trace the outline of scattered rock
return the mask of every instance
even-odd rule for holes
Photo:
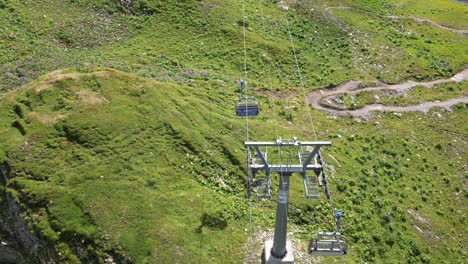
[[[429,224],[429,222],[423,217],[419,214],[414,211],[415,210],[409,209],[406,211],[416,220],[420,222],[425,224]]]
[[[279,7],[280,7],[284,10],[287,11],[289,10],[289,6],[284,2],[286,1],[281,1],[278,3]]]
[[[113,256],[110,256],[106,258],[104,262],[107,264],[114,264],[115,263],[112,257]]]
[[[420,233],[424,233],[424,232],[421,228],[416,225],[413,225],[414,228]]]
[[[344,101],[337,97],[333,97],[332,99],[336,104],[343,105],[344,103]]]

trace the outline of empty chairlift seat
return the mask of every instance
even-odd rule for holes
[[[308,175],[312,172],[308,171],[305,171],[303,175],[303,180],[306,198],[314,198],[316,199],[320,198],[318,182],[317,184],[317,176],[315,175]]]
[[[257,187],[257,197],[262,198],[271,198],[271,180],[269,175],[267,174],[266,176],[258,177],[257,177],[255,182]]]
[[[314,255],[329,256],[339,256],[347,254],[347,241],[346,237],[342,235],[338,232],[319,232],[310,240],[309,249],[309,253]]]
[[[239,116],[256,116],[259,114],[260,110],[259,104],[256,98],[254,97],[240,97],[236,102],[236,115]]]

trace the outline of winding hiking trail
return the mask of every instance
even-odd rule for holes
[[[321,89],[313,91],[307,94],[307,97],[311,105],[316,109],[339,115],[348,115],[358,117],[368,118],[373,112],[378,111],[408,112],[415,111],[426,112],[433,107],[441,107],[450,110],[452,106],[461,103],[468,103],[468,96],[464,96],[443,101],[426,102],[417,105],[405,106],[388,106],[380,104],[373,104],[367,105],[359,109],[349,110],[333,105],[326,105],[319,103],[322,99],[326,100],[343,93],[351,94],[355,94],[366,91],[391,90],[395,91],[399,93],[403,93],[411,89],[416,86],[423,86],[429,88],[441,83],[456,82],[460,82],[464,80],[468,80],[468,68],[451,77],[453,78],[436,80],[428,82],[417,82],[411,81],[401,84],[392,85],[382,84],[377,86],[364,88],[359,88],[360,81],[349,81],[330,89],[330,88]]]
[[[366,105],[362,108],[351,110],[346,109],[336,103],[336,96],[345,93],[353,95],[361,92],[368,91],[390,90],[399,93],[404,93],[416,86],[420,85],[428,88],[441,83],[456,82],[460,82],[464,80],[468,80],[468,67],[451,78],[436,80],[428,82],[419,82],[409,81],[405,83],[393,85],[381,84],[374,87],[360,88],[360,82],[356,81],[350,81],[341,84],[331,89],[327,88],[314,91],[307,94],[307,98],[314,108],[320,110],[335,114],[367,118],[374,112],[379,111],[408,112],[415,111],[426,112],[433,107],[441,107],[450,110],[452,106],[461,103],[468,103],[468,96],[463,96],[442,101],[425,102],[417,105],[403,106],[388,106],[377,103]],[[410,16],[406,16],[392,15],[385,18],[396,19],[411,19],[419,23],[429,24],[464,36],[468,35],[468,29],[458,29],[442,25],[428,19]],[[324,9],[329,12],[334,9],[353,9],[353,7],[347,6],[331,6]],[[326,100],[326,104],[321,104],[322,99]]]
[[[466,29],[459,29],[448,26],[442,25],[434,21],[425,18],[421,18],[412,16],[394,15],[390,15],[392,16],[385,16],[386,18],[395,19],[409,19],[413,20],[418,23],[427,24],[429,24],[443,29],[448,30],[454,33],[466,36],[467,34],[468,36],[468,30]],[[331,7],[327,7],[323,10],[328,11],[338,9],[344,10],[345,9],[354,9],[353,7],[349,6],[329,6]]]
[[[352,9],[352,7],[346,6],[333,6],[329,7],[326,7],[325,10],[326,11],[334,9]]]
[[[419,23],[428,24],[447,30],[448,30],[454,33],[462,35],[468,35],[468,30],[462,29],[457,29],[439,24],[431,20],[427,19],[410,16],[387,16],[387,18],[396,19],[411,19]]]

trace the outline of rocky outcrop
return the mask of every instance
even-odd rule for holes
[[[5,264],[12,264],[27,263],[25,259],[20,252],[10,247],[9,247],[7,243],[2,241],[2,245],[0,245],[0,263]]]
[[[30,263],[39,264],[50,264],[61,263],[60,253],[56,253],[54,244],[38,236],[28,228],[28,223],[22,216],[23,209],[20,203],[14,199],[14,196],[4,190],[11,178],[10,167],[7,163],[0,164],[0,237],[0,264],[26,264]],[[80,238],[76,241],[64,241],[71,244],[76,251],[77,257],[84,263],[96,263],[99,261],[110,264],[114,263],[129,264],[134,263],[131,259],[123,254],[118,253],[113,250],[105,253],[109,254],[105,257],[96,255],[94,256],[82,256],[81,252],[83,252],[86,245],[94,243],[91,241],[86,241]],[[95,243],[94,247],[98,247]]]
[[[21,213],[21,205],[8,193],[2,189],[1,189],[0,195],[3,197],[1,206],[3,210],[0,214],[0,239],[2,240],[0,246],[0,263],[48,263],[46,264],[55,263],[55,254],[48,245],[46,241],[43,241],[28,229],[28,225],[25,219],[22,218]],[[1,184],[6,187],[8,182],[9,168],[8,164],[2,164],[0,167]]]

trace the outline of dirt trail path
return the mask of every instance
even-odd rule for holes
[[[390,16],[385,16],[386,18],[397,19],[411,19],[419,23],[428,24],[447,30],[448,30],[454,33],[462,35],[468,35],[468,30],[466,29],[459,29],[447,26],[442,25],[434,21],[428,19],[411,16],[392,15]],[[347,6],[329,6],[331,7],[327,7],[323,10],[328,11],[335,9],[353,9],[353,7]]]
[[[396,19],[411,19],[419,23],[430,24],[437,27],[448,30],[454,33],[462,35],[468,35],[468,30],[462,29],[457,29],[439,24],[431,20],[427,19],[410,16],[387,16],[387,18]]]
[[[334,6],[330,7],[326,7],[325,10],[326,11],[334,9],[350,9],[353,7],[345,6]]]
[[[406,91],[416,86],[432,87],[437,84],[452,82],[460,82],[464,80],[468,80],[468,68],[451,77],[453,78],[436,80],[428,82],[419,82],[409,81],[406,83],[393,85],[381,84],[377,86],[364,88],[359,88],[359,81],[349,81],[330,89],[324,89],[316,90],[307,94],[307,98],[314,108],[320,110],[329,112],[334,114],[345,115],[349,115],[359,117],[369,117],[374,111],[383,111],[404,112],[415,111],[426,112],[433,107],[441,107],[450,110],[452,106],[461,103],[468,103],[468,97],[464,96],[443,101],[426,102],[418,105],[406,106],[387,106],[380,104],[373,104],[367,105],[362,108],[354,110],[348,110],[326,105],[323,105],[319,102],[324,98],[326,98],[344,93],[355,94],[365,91],[392,90],[401,93]]]

